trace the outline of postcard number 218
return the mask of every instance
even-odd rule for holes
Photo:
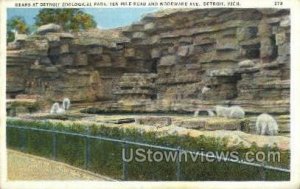
[[[275,1],[274,4],[276,6],[282,6],[283,4],[283,2],[281,1]]]

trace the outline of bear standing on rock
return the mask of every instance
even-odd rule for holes
[[[51,114],[64,114],[66,110],[70,109],[70,99],[68,98],[64,98],[62,103],[62,107],[60,107],[59,103],[54,103],[51,108],[50,113]]]
[[[69,98],[64,98],[63,101],[63,105],[62,105],[64,110],[68,110],[70,107],[70,103],[71,105],[70,100]]]
[[[223,117],[237,119],[241,119],[245,117],[245,113],[243,109],[242,108],[238,106],[226,107],[220,106],[216,106],[215,109],[216,109],[216,113],[218,117]]]
[[[59,103],[54,103],[52,106],[51,111],[50,109],[50,114],[61,114],[65,113],[65,110],[59,106]]]

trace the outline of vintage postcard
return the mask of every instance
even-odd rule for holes
[[[15,0],[1,2],[1,102],[1,158],[1,188],[151,188],[155,187],[196,188],[253,188],[259,185],[268,188],[300,188],[299,133],[299,74],[299,20],[300,2],[296,0],[285,1],[279,0],[256,2],[242,0],[230,1],[124,1],[63,1]]]

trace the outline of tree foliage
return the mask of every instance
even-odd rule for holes
[[[65,31],[79,31],[84,30],[90,28],[94,28],[96,27],[96,23],[92,15],[86,13],[79,9],[69,8],[71,9],[41,9],[38,14],[35,18],[35,23],[37,26],[46,25],[44,24],[54,23],[60,25],[63,29]]]
[[[22,17],[17,16],[12,18],[7,21],[7,42],[9,42],[14,41],[15,37],[14,31],[18,32],[20,34],[25,34],[29,33],[29,27],[26,23],[23,17]]]
[[[7,25],[7,29],[10,31],[15,30],[19,33],[21,34],[25,34],[29,32],[29,28],[25,21],[23,17],[16,16],[18,17],[14,17],[8,20]]]

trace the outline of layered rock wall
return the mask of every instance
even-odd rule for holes
[[[157,73],[157,97],[163,108],[174,110],[191,111],[200,106],[204,108],[213,104],[237,104],[243,106],[250,112],[257,113],[263,111],[284,114],[289,112],[290,56],[289,48],[290,34],[289,10],[262,9],[212,9],[208,10],[197,10],[173,11],[145,16],[142,21],[127,29],[124,34],[131,39],[131,45],[137,48],[145,46],[149,47],[147,52],[155,62],[157,68],[153,71]],[[136,36],[141,37],[137,41]]]
[[[157,112],[192,112],[199,108],[205,110],[216,105],[240,105],[245,109],[247,114],[255,114],[266,112],[276,115],[289,115],[290,75],[290,25],[289,10],[277,9],[184,9],[176,10],[172,9],[147,15],[140,21],[122,29],[101,31],[95,30],[72,34],[60,32],[50,32],[37,34],[25,40],[19,41],[9,47],[7,53],[7,96],[13,98],[19,94],[38,94],[54,102],[67,96],[74,102],[102,102],[98,109],[126,111]]]

